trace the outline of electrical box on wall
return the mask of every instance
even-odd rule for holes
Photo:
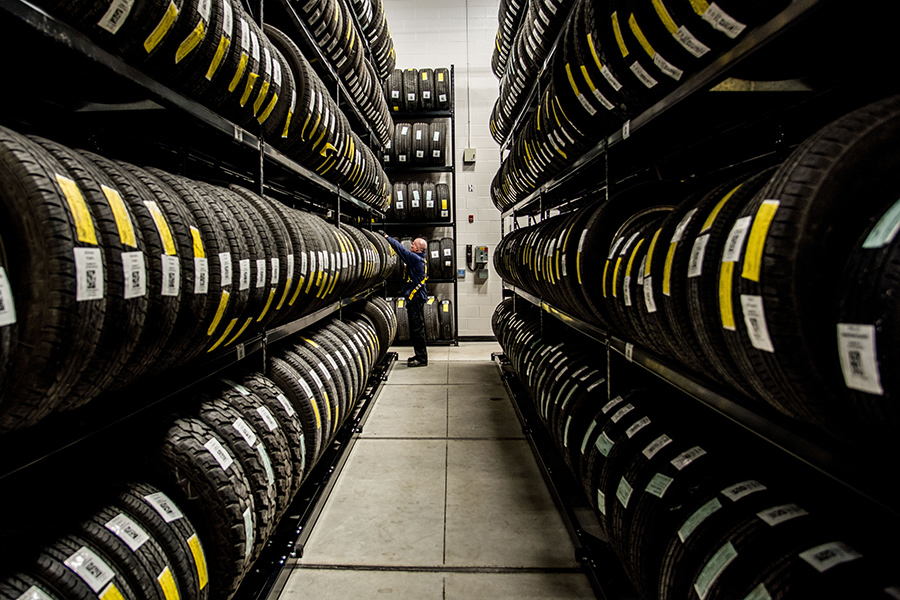
[[[463,163],[476,163],[476,148],[466,148],[463,152]]]
[[[478,246],[466,245],[466,258],[467,268],[474,273],[474,283],[481,283],[487,280],[489,272],[487,268],[488,260],[488,246]]]

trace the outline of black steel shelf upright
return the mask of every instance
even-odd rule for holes
[[[749,31],[736,45],[657,102],[615,130],[606,133],[569,165],[553,175],[501,213],[502,235],[518,228],[523,217],[531,224],[557,213],[577,209],[583,200],[605,201],[628,181],[661,178],[668,165],[675,179],[687,179],[702,172],[706,160],[723,171],[738,163],[733,156],[715,157],[715,143],[735,134],[744,144],[742,159],[751,160],[769,153],[784,153],[828,121],[865,102],[899,91],[897,85],[885,85],[862,65],[888,37],[869,31],[844,45],[842,60],[830,63],[829,78],[817,73],[808,91],[758,92],[714,92],[713,87],[729,78],[753,78],[761,64],[779,57],[779,52],[799,51],[802,61],[820,60],[815,43],[829,44],[825,31],[834,30],[839,22],[843,31],[857,30],[847,22],[846,6],[836,0],[792,0],[779,14]],[[900,524],[900,506],[885,474],[866,456],[820,430],[786,417],[767,405],[749,402],[740,394],[620,336],[571,315],[543,299],[504,280],[504,287],[516,300],[541,308],[543,329],[560,323],[605,346],[608,357],[607,400],[612,382],[626,376],[659,379],[707,409],[712,418],[734,424],[777,456],[833,487],[882,519],[891,532]],[[502,163],[516,135],[520,134],[532,106],[526,106],[499,150]],[[537,91],[547,83],[556,41],[530,93],[530,104],[537,103]],[[553,444],[532,444],[539,463],[552,462]],[[859,77],[837,75],[841,64],[859,64]]]
[[[390,175],[419,174],[423,175],[449,173],[451,178],[450,191],[450,222],[390,222],[384,221],[374,224],[389,230],[403,229],[408,230],[415,227],[435,228],[439,227],[450,228],[455,246],[457,242],[457,184],[456,173],[457,169],[456,142],[456,93],[454,64],[449,66],[450,76],[450,106],[449,110],[395,112],[391,115],[400,120],[423,119],[450,119],[450,164],[442,166],[404,167],[386,167],[385,171]],[[439,284],[451,284],[453,288],[453,304],[454,338],[448,342],[458,346],[458,279],[455,275],[452,280],[430,278],[428,283]],[[429,343],[440,345],[440,341],[432,341]]]

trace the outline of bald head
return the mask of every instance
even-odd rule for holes
[[[425,239],[421,238],[416,238],[412,243],[410,248],[412,252],[418,253],[427,250],[428,243]]]

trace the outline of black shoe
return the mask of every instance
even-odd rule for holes
[[[407,362],[408,367],[412,367],[427,366],[427,360],[423,361],[415,357],[410,357]]]

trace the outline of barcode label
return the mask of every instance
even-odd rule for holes
[[[647,88],[652,88],[658,83],[656,79],[651,76],[639,62],[635,61],[630,65],[630,69]]]
[[[750,340],[754,348],[771,353],[775,352],[767,327],[763,302],[763,297],[755,295],[747,295],[741,294],[741,300],[744,318],[745,323]]]
[[[709,239],[709,234],[705,234],[696,238],[692,247],[687,275],[688,279],[702,275],[702,267],[706,249]]]
[[[645,305],[649,313],[655,313],[657,309],[654,296],[652,282],[652,276],[648,276],[644,278],[643,292],[644,294]]]
[[[683,24],[672,36],[690,53],[696,57],[699,58],[709,52],[710,48],[697,39]]]
[[[170,256],[165,254],[161,256],[162,274],[162,284],[161,295],[166,296],[178,296],[180,289],[180,264],[177,256]]]
[[[671,438],[665,434],[663,434],[643,449],[642,453],[648,460],[653,458],[657,453],[672,442]]]
[[[651,423],[650,417],[643,417],[632,425],[626,430],[626,434],[629,439],[633,437],[637,433]]]
[[[702,456],[706,455],[706,451],[699,446],[695,446],[670,461],[670,462],[679,472]]]
[[[194,281],[194,294],[204,294],[208,293],[209,276],[208,259],[204,258],[194,257],[194,270],[195,274]]]
[[[617,487],[616,495],[623,507],[627,509],[628,504],[633,491],[632,487],[624,476],[620,480],[619,484]]]
[[[227,471],[229,467],[233,464],[233,459],[230,454],[218,440],[214,438],[210,438],[204,445],[204,447],[213,457],[224,471]]]
[[[96,25],[114,35],[116,34],[127,19],[134,3],[134,0],[113,0],[105,13]]]
[[[247,444],[251,447],[255,446],[257,441],[257,437],[254,431],[250,427],[242,418],[239,417],[233,422],[232,427],[240,434]]]
[[[153,507],[166,523],[170,523],[183,517],[183,514],[177,506],[162,492],[158,492],[144,496],[144,500],[152,507]]]
[[[764,485],[754,480],[749,480],[722,490],[721,493],[732,501],[735,502],[753,493],[768,489]]]
[[[81,547],[78,551],[65,559],[64,564],[82,579],[94,592],[98,592],[115,577],[115,573],[110,566],[106,564],[103,560],[92,551],[86,547]]]
[[[790,520],[801,516],[808,515],[807,511],[795,504],[788,504],[779,506],[757,513],[758,517],[769,525],[773,527]]]
[[[883,395],[884,391],[880,381],[880,372],[878,364],[876,330],[875,325],[838,323],[837,327],[839,356],[846,386],[851,389],[878,395]]]
[[[149,540],[149,535],[137,524],[124,513],[121,513],[106,523],[105,527],[127,544],[132,551],[136,552],[144,544]]]
[[[102,255],[100,248],[74,248],[74,255],[76,270],[76,300],[80,302],[103,299],[104,289]]]
[[[230,252],[219,253],[220,271],[220,285],[224,287],[232,285],[233,276],[231,254]]]
[[[729,37],[733,39],[742,33],[746,25],[738,21],[730,16],[715,3],[711,3],[702,16],[703,20],[709,22],[713,28],[722,32]]]
[[[798,555],[805,561],[821,573],[826,571],[837,565],[857,559],[863,556],[842,542],[832,542],[812,548]]]
[[[244,290],[249,289],[251,281],[250,263],[250,259],[242,259],[239,263],[239,290]]]
[[[740,258],[740,254],[743,248],[744,242],[752,221],[752,215],[738,219],[735,223],[729,235],[723,254],[722,262],[737,262]]]
[[[16,323],[16,316],[15,307],[12,294],[11,287],[4,268],[0,265],[0,327],[10,325]]]

